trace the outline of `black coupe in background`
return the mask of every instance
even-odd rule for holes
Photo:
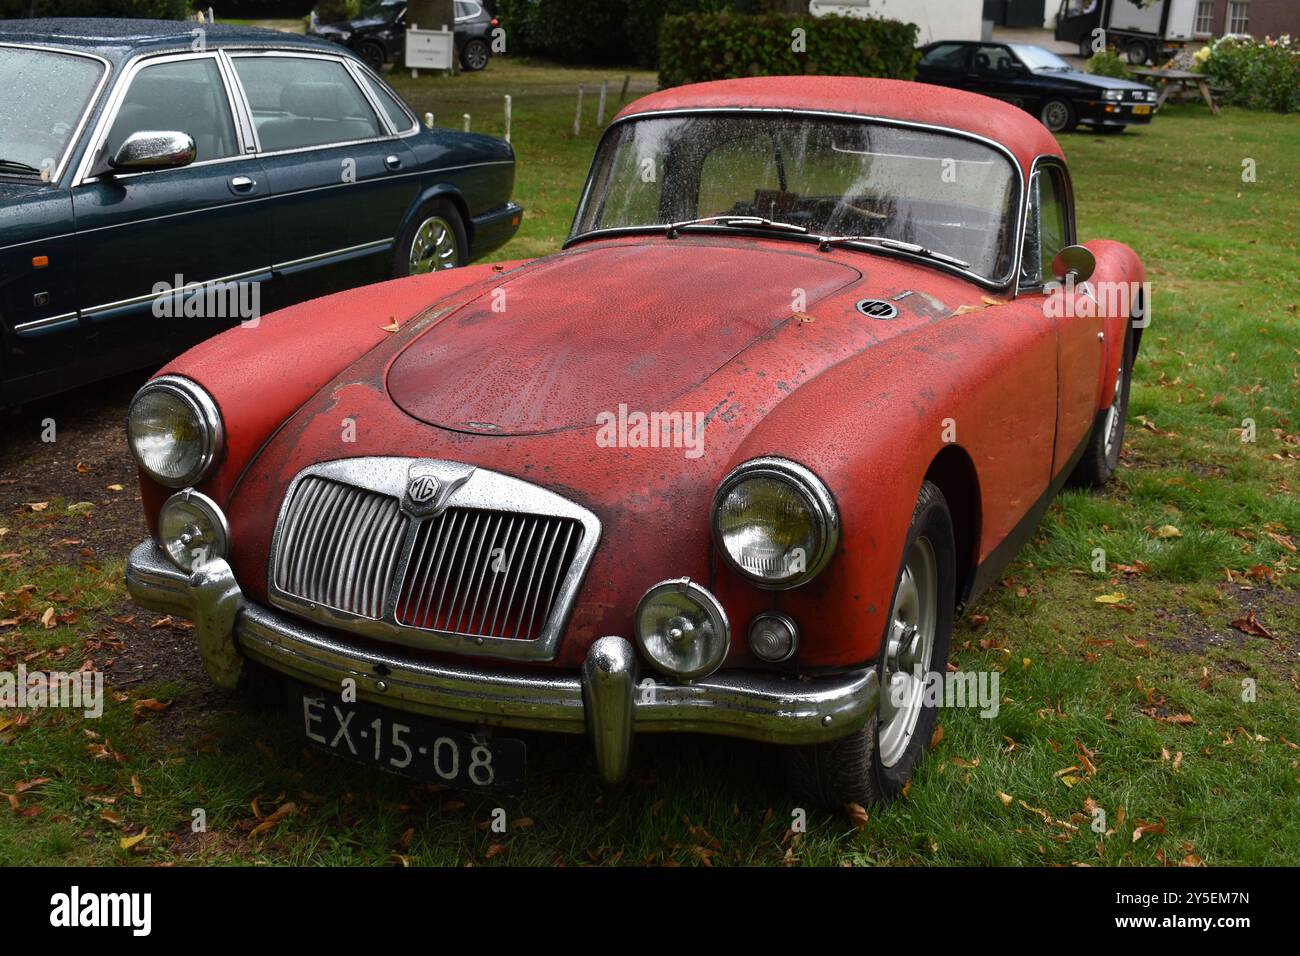
[[[1099,130],[1118,131],[1132,124],[1149,124],[1158,95],[1154,89],[1142,83],[1083,72],[1052,52],[1037,46],[1015,43],[960,41],[937,41],[920,48],[922,56],[917,68],[917,81],[963,89],[1004,100],[1037,116],[1052,133],[1068,132],[1082,122]]]

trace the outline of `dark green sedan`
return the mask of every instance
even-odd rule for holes
[[[153,365],[234,323],[254,327],[262,312],[356,285],[466,264],[508,242],[519,226],[523,210],[511,201],[516,158],[509,144],[495,138],[427,127],[390,87],[350,52],[327,42],[269,30],[188,22],[90,19],[0,20],[0,226],[0,406],[12,405],[134,368]]]

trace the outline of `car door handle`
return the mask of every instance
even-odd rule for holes
[[[236,176],[230,179],[229,183],[231,190],[237,193],[245,193],[249,192],[257,186],[256,180],[246,176]]]
[[[388,155],[385,159],[385,165],[390,169],[398,169],[401,165],[401,159],[396,155]]]

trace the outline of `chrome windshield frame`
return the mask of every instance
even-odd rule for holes
[[[991,277],[932,258],[903,251],[860,244],[852,248],[870,253],[902,258],[956,274],[989,289],[1014,289],[1019,273],[1024,234],[1026,183],[1023,169],[1011,150],[997,141],[961,129],[914,121],[846,112],[766,107],[697,107],[634,113],[617,118],[610,123],[597,146],[596,158],[606,146],[607,138],[625,124],[644,119],[683,117],[706,115],[729,116],[785,116],[856,121],[954,136],[990,147],[1010,164],[1015,191],[1008,214],[1011,218],[1008,241],[1012,243],[1009,253],[1010,266],[1005,277]],[[669,223],[600,228],[579,233],[575,230],[592,197],[598,163],[593,158],[564,248],[596,238],[666,233]],[[748,230],[724,225],[692,227],[702,233],[747,235],[807,242],[814,237],[792,232],[769,230]]]

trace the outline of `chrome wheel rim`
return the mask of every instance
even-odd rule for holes
[[[1122,421],[1122,413],[1120,407],[1122,397],[1123,369],[1117,375],[1115,387],[1111,404],[1107,411],[1104,435],[1104,450],[1106,457],[1110,457],[1117,442],[1120,425]]]
[[[1045,106],[1043,112],[1043,122],[1048,129],[1054,132],[1061,130],[1065,125],[1068,119],[1068,108],[1062,103],[1053,100]]]
[[[893,605],[887,639],[878,726],[878,753],[882,766],[892,767],[900,761],[911,745],[923,707],[926,676],[929,672],[935,643],[938,605],[938,573],[934,549],[926,537],[920,536],[910,547],[900,578]]]
[[[412,242],[409,258],[409,274],[413,275],[453,268],[459,264],[459,259],[455,232],[450,223],[440,217],[434,216],[426,219],[419,225]]]

